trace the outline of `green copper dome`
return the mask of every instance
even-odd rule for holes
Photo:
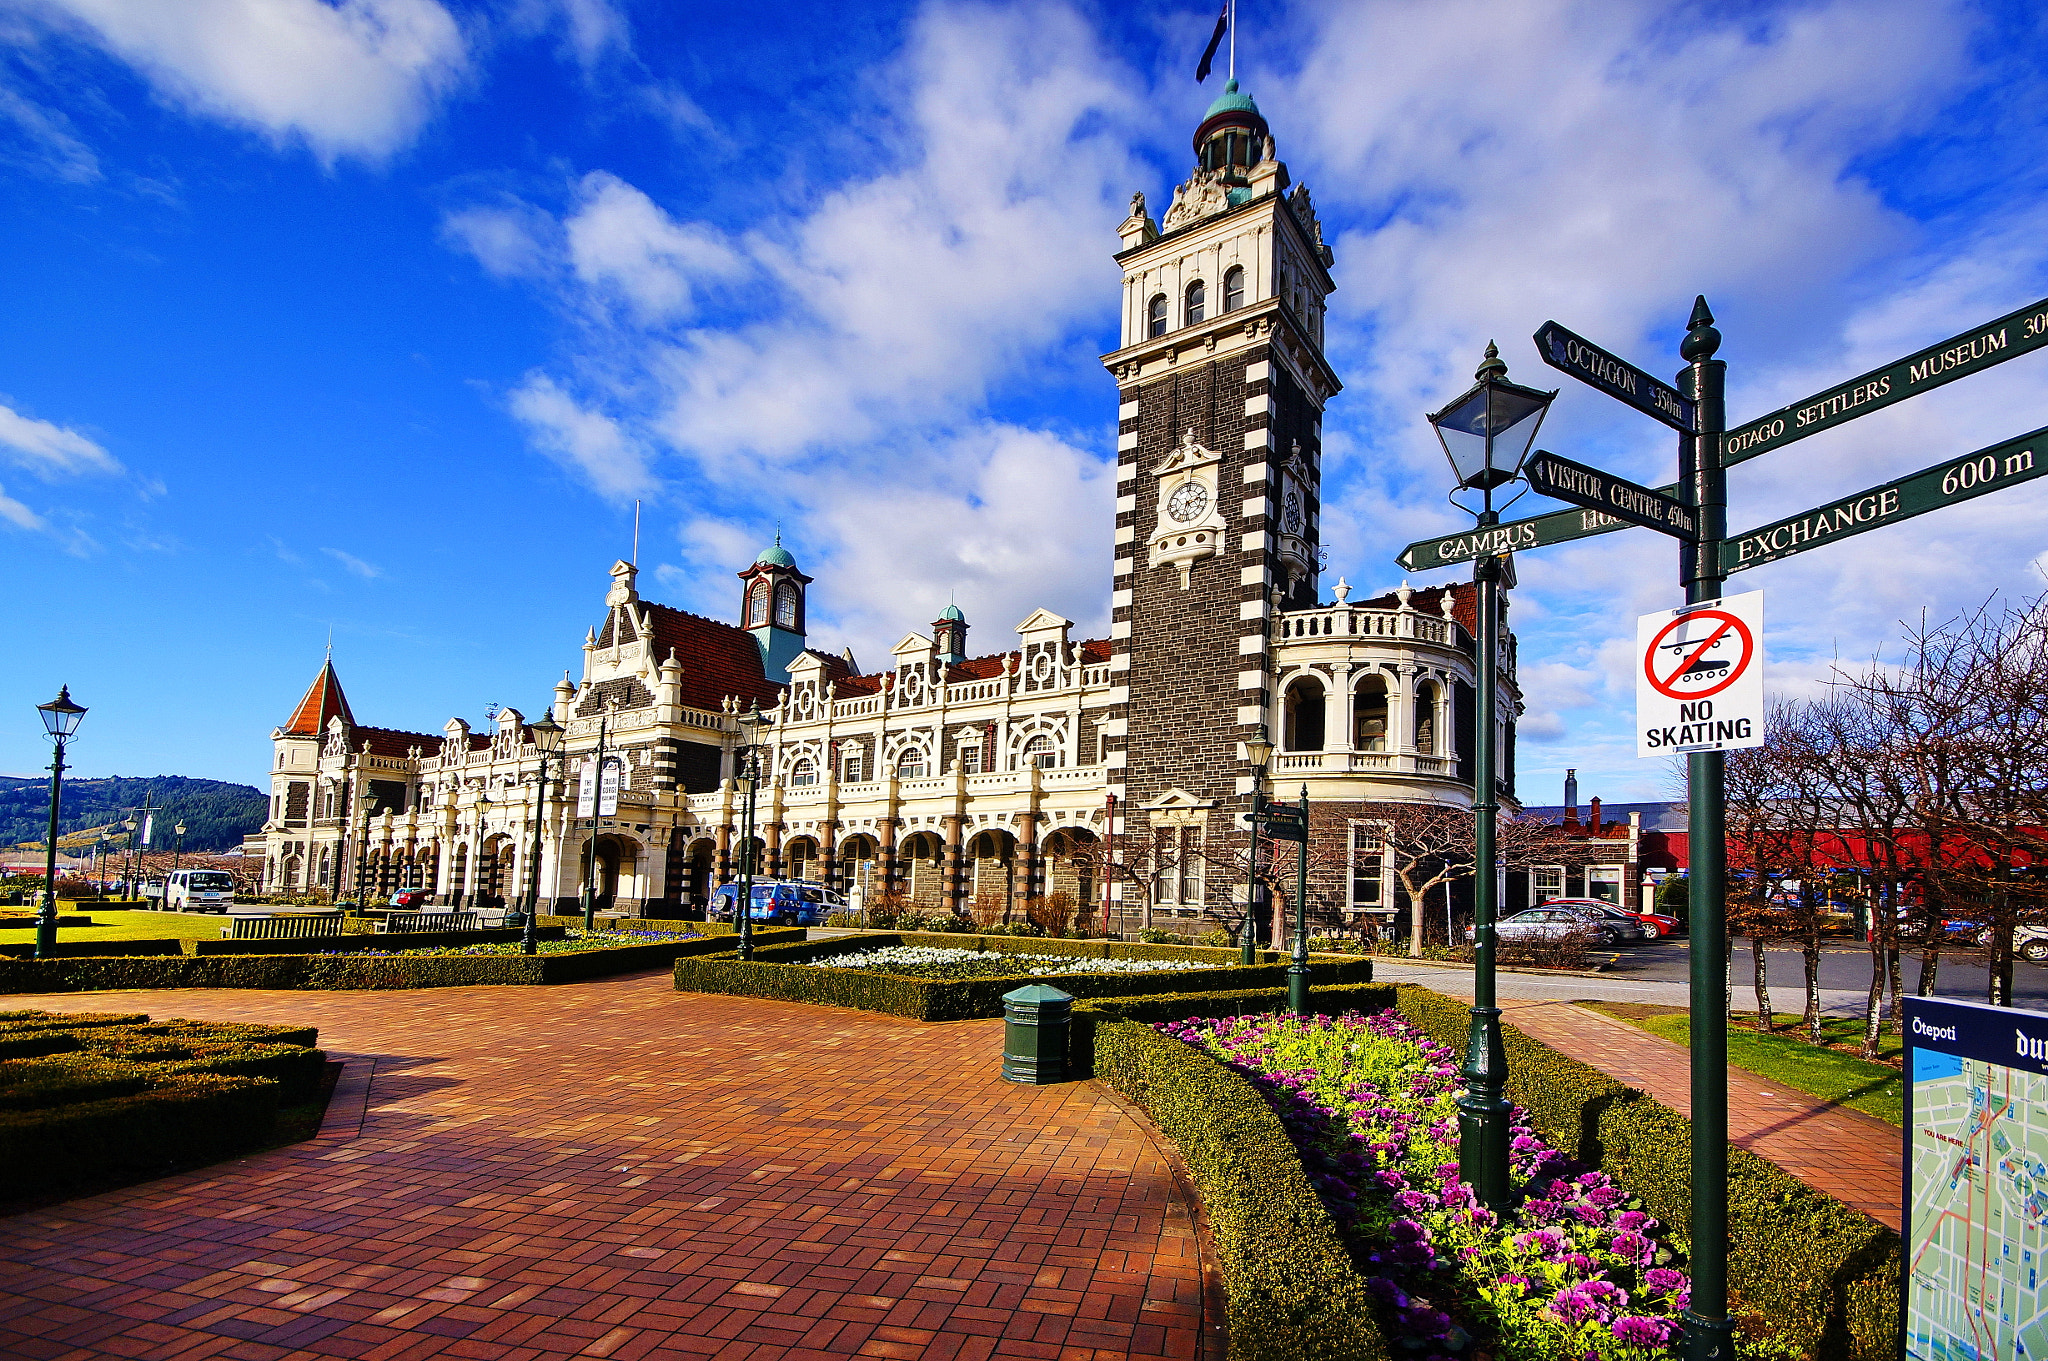
[[[941,612],[940,621],[959,621],[964,622],[964,613],[954,604],[950,604]]]
[[[1240,111],[1259,115],[1258,107],[1252,97],[1241,92],[1237,80],[1232,77],[1226,84],[1223,91],[1209,107],[1204,116],[1204,121],[1226,112]]]
[[[795,567],[795,559],[781,545],[780,533],[778,533],[774,544],[763,550],[755,560],[756,565],[764,564],[791,568]]]

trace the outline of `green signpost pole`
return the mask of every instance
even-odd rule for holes
[[[1307,1016],[1310,1007],[1309,966],[1307,958],[1308,829],[1309,823],[1309,799],[1305,783],[1301,790],[1299,806],[1298,873],[1296,899],[1296,921],[1292,960],[1287,970],[1289,1009],[1294,1015]]]
[[[1689,894],[1691,1141],[1691,1299],[1683,1318],[1688,1361],[1733,1361],[1733,1327],[1727,1315],[1727,1088],[1724,752],[1689,753]],[[1680,435],[1681,488],[1698,512],[1699,540],[1680,545],[1681,572],[1689,603],[1717,599],[1723,594],[1722,542],[1726,534],[1726,479],[1723,461],[1726,364],[1713,358],[1722,340],[1703,296],[1696,302],[1680,352],[1690,365],[1679,377],[1681,389],[1698,407],[1697,433]]]

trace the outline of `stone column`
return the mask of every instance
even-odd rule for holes
[[[957,915],[965,914],[968,880],[964,870],[965,817],[955,814],[944,818],[946,837],[944,899],[949,909]]]
[[[820,882],[825,889],[844,893],[844,888],[840,881],[837,848],[838,821],[827,820],[819,823],[820,865]]]
[[[1017,879],[1016,894],[1020,910],[1027,910],[1030,903],[1039,896],[1041,865],[1038,836],[1041,814],[1035,811],[1018,814],[1018,858],[1020,862]]]
[[[1323,749],[1327,752],[1347,752],[1353,749],[1354,734],[1350,689],[1352,669],[1351,663],[1335,663],[1325,693],[1324,738]]]
[[[879,883],[879,893],[884,895],[895,894],[901,891],[896,853],[898,826],[896,818],[878,819],[880,846],[878,859]]]
[[[733,860],[733,850],[734,828],[730,822],[720,824],[716,831],[716,856],[714,869],[715,887],[727,885],[734,881]]]
[[[769,879],[780,879],[782,875],[782,856],[781,849],[784,824],[778,821],[769,823],[759,828],[764,842],[763,863],[763,876]]]

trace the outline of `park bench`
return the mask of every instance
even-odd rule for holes
[[[231,916],[229,923],[221,928],[223,938],[240,940],[289,939],[333,935],[341,930],[339,912],[285,916]]]
[[[481,913],[473,911],[410,912],[392,911],[384,919],[378,930],[387,933],[401,933],[431,931],[458,931],[479,929]]]

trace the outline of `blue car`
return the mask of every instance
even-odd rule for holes
[[[750,916],[754,922],[810,927],[824,926],[830,914],[848,911],[845,900],[835,892],[814,884],[782,881],[755,881]],[[741,886],[729,883],[713,890],[707,914],[711,920],[732,921]]]

